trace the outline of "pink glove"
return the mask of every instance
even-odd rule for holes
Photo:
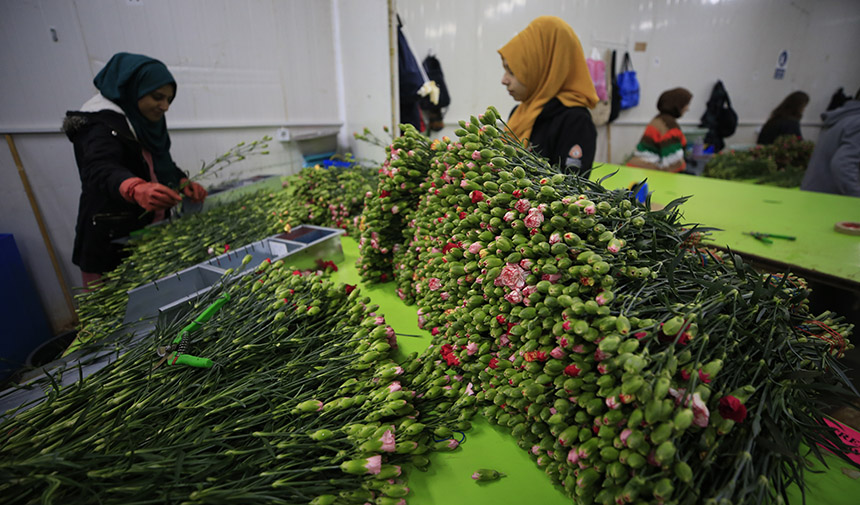
[[[120,186],[120,192],[126,200],[135,202],[147,211],[165,210],[170,208],[181,200],[181,196],[176,192],[161,184],[157,183],[147,182],[140,178],[130,178],[122,182]]]
[[[199,203],[203,202],[208,194],[204,187],[196,182],[190,181],[181,191],[194,202]],[[180,179],[180,186],[185,183],[189,180],[186,178]]]

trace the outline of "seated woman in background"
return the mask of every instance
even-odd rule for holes
[[[778,137],[786,135],[794,135],[802,140],[802,135],[800,129],[800,120],[803,114],[805,108],[809,102],[809,97],[805,92],[799,91],[795,91],[787,96],[772,112],[768,120],[761,129],[757,140],[757,144],[768,145],[773,143]]]
[[[677,121],[689,108],[692,95],[687,89],[679,87],[663,92],[657,102],[658,113],[647,126],[644,133],[627,165],[630,166],[672,172],[680,172],[685,169],[684,152],[686,145],[686,140]]]

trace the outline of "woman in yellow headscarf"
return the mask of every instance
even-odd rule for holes
[[[573,29],[562,19],[552,16],[543,16],[537,18],[499,50],[505,72],[501,81],[513,98],[520,103],[513,111],[508,123],[509,128],[519,139],[527,142],[536,152],[567,171],[587,176],[591,169],[596,147],[596,130],[589,111],[597,103],[598,98],[589,73],[581,44]]]

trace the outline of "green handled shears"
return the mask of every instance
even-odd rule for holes
[[[199,316],[180,331],[174,339],[172,343],[168,348],[164,349],[164,358],[154,367],[156,368],[162,363],[166,361],[170,365],[185,365],[200,368],[210,368],[214,365],[211,359],[194,356],[185,353],[187,346],[187,338],[190,333],[198,329],[206,322],[211,319],[230,298],[229,293],[224,293],[204,310]],[[172,351],[168,355],[167,351]]]
[[[769,244],[773,243],[772,238],[788,240],[792,241],[796,240],[796,237],[783,235],[765,233],[761,232],[743,232],[746,234],[752,236],[758,240]]]

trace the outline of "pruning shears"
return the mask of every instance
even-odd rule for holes
[[[773,243],[772,238],[779,239],[794,241],[797,237],[782,235],[765,233],[761,232],[745,232],[743,233],[752,236],[758,240],[762,242],[770,244]]]
[[[229,294],[224,293],[204,310],[199,316],[180,331],[169,346],[158,348],[157,352],[162,358],[155,366],[153,370],[157,368],[166,361],[170,365],[185,365],[200,368],[210,368],[214,365],[211,359],[194,356],[186,353],[189,334],[198,329],[206,322],[213,317],[230,298]]]

